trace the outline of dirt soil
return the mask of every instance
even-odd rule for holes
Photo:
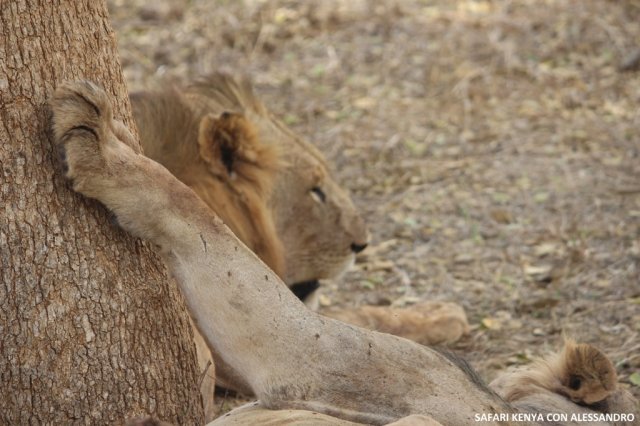
[[[337,179],[347,188],[369,224],[374,239],[353,270],[339,281],[326,283],[321,300],[323,305],[406,304],[425,299],[454,301],[465,306],[473,332],[454,346],[489,380],[507,366],[522,364],[561,345],[563,333],[600,346],[613,358],[622,382],[640,397],[640,51],[640,2],[636,0],[459,1],[443,0],[367,0],[307,2],[287,0],[147,1],[109,0],[129,89],[139,89],[165,78],[183,81],[219,69],[250,75],[267,105],[297,132],[315,143],[332,162]]]

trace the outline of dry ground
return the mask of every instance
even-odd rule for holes
[[[123,63],[132,90],[166,76],[182,80],[219,69],[249,74],[268,105],[298,132],[317,144],[333,163],[338,180],[348,187],[373,232],[373,243],[350,274],[324,288],[323,304],[340,305],[368,303],[404,304],[424,298],[455,301],[465,306],[474,329],[471,335],[455,346],[489,379],[506,366],[529,362],[531,357],[559,346],[563,332],[599,345],[613,357],[623,382],[640,394],[640,71],[634,70],[633,54],[640,46],[640,1],[568,0],[477,1],[419,0],[374,1],[204,0],[157,2],[110,0],[110,5]]]

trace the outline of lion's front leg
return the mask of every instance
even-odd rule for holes
[[[112,108],[105,92],[90,82],[65,83],[57,89],[50,103],[53,116],[52,126],[55,142],[64,165],[66,175],[73,183],[73,189],[88,197],[99,199],[105,198],[116,188],[124,174],[129,175],[135,167],[136,155],[131,148],[122,143],[114,133],[113,128]]]
[[[161,247],[167,264],[185,296],[194,323],[203,335],[207,345],[225,356],[220,360],[241,372],[240,383],[259,379],[264,369],[261,364],[265,358],[282,359],[286,346],[274,346],[271,336],[273,307],[262,301],[267,291],[280,302],[288,298],[294,306],[286,311],[305,311],[304,307],[286,288],[270,270],[233,235],[191,189],[179,181],[162,166],[132,149],[133,137],[122,124],[113,120],[110,100],[105,92],[90,82],[66,83],[57,89],[50,103],[53,115],[54,142],[58,146],[66,175],[71,181],[75,191],[101,202],[115,215],[120,226],[135,235],[144,238]],[[295,322],[288,321],[289,327],[295,327]],[[252,344],[257,351],[247,350]],[[265,351],[273,354],[269,357],[264,356]]]
[[[171,223],[173,207],[197,202],[195,194],[177,182],[169,172],[160,165],[134,151],[134,139],[124,125],[114,120],[110,100],[104,91],[90,82],[65,83],[57,89],[50,104],[53,115],[52,126],[54,139],[63,162],[66,175],[72,182],[74,190],[86,196],[100,201],[115,214],[119,225],[133,234],[166,248],[172,238],[168,233],[181,232],[180,224]]]

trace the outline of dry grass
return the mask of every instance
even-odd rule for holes
[[[600,346],[611,355],[623,381],[639,396],[640,388],[630,384],[630,375],[640,370],[640,73],[617,70],[640,45],[640,1],[587,0],[457,1],[436,0],[299,2],[290,0],[174,1],[143,7],[143,1],[110,1],[126,74],[135,89],[163,76],[182,80],[220,68],[249,74],[272,109],[301,134],[315,142],[333,162],[338,179],[349,189],[368,220],[374,236],[373,245],[350,274],[338,283],[327,283],[324,304],[405,303],[424,298],[457,301],[466,307],[473,325],[473,335],[455,346],[488,378],[508,365],[530,362],[530,357],[557,347],[564,332]]]

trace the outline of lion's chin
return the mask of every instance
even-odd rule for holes
[[[293,293],[302,301],[305,302],[306,299],[319,288],[320,284],[318,279],[312,279],[314,280],[309,280],[293,284],[290,288]]]
[[[315,293],[320,286],[320,279],[327,279],[338,280],[352,267],[355,261],[355,256],[352,255],[345,257],[344,261],[336,265],[326,272],[326,276],[318,277],[297,282],[289,287],[292,292],[302,301],[306,303],[308,302],[311,295]]]

